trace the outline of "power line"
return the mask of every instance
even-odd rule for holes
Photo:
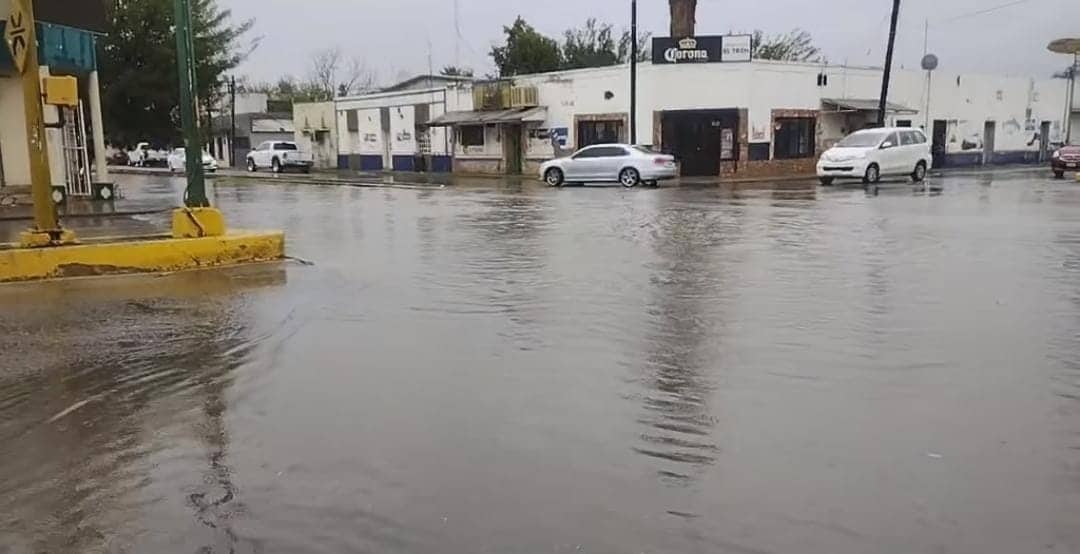
[[[999,5],[956,16],[946,19],[938,21],[938,23],[945,23],[978,16],[1030,2],[1032,0],[1017,0]]]

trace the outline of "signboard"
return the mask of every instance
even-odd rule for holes
[[[721,62],[750,62],[752,50],[752,37],[749,35],[731,35],[723,37],[722,45]]]
[[[751,51],[752,39],[750,35],[727,35],[725,36],[707,36],[689,37],[678,39],[667,37],[657,37],[652,40],[653,64],[711,63],[749,62],[751,58]]]
[[[17,73],[22,74],[25,69],[30,32],[27,14],[23,8],[22,0],[12,0],[11,4],[12,8],[7,23],[4,35],[5,42],[11,54]]]

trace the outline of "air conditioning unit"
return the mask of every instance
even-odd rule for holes
[[[538,98],[538,89],[533,86],[525,86],[521,87],[512,87],[510,90],[510,108],[516,108],[535,107],[539,105]]]

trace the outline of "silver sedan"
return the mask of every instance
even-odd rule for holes
[[[600,144],[585,147],[568,157],[552,160],[543,164],[540,169],[540,176],[550,186],[560,186],[567,182],[617,182],[626,187],[633,187],[641,183],[657,185],[659,181],[677,177],[677,165],[674,157],[655,152],[645,147],[622,144]]]

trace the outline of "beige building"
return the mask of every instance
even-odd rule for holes
[[[314,103],[298,103],[293,105],[293,120],[295,132],[295,141],[301,149],[312,153],[316,169],[333,169],[338,167],[338,136],[335,121],[335,106],[333,101]]]

